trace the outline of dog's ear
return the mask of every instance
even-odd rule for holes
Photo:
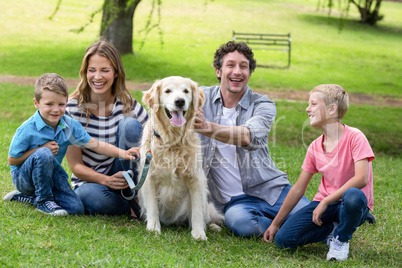
[[[149,90],[145,91],[142,100],[142,102],[149,107],[149,108],[154,110],[155,112],[158,111],[159,107],[159,93],[161,81],[157,79]]]
[[[203,106],[205,102],[205,96],[202,89],[200,88],[198,88],[199,92],[199,104],[198,108],[204,107]]]
[[[205,97],[202,91],[203,90],[199,88],[197,83],[191,80],[190,81],[192,90],[192,94],[193,100],[194,110],[197,111],[198,109],[199,108],[203,106],[205,101]]]

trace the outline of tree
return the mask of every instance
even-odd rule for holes
[[[341,15],[343,18],[348,12],[351,3],[357,7],[360,14],[360,22],[371,25],[376,25],[377,22],[383,19],[383,15],[380,15],[379,12],[381,6],[382,0],[337,0],[339,6],[341,10]],[[331,10],[334,5],[335,0],[324,0],[324,2]],[[344,8],[341,7],[344,6]]]
[[[133,54],[133,23],[134,13],[136,8],[141,1],[142,0],[105,0],[103,4],[102,10],[103,10],[101,27],[100,32],[100,36],[104,37],[118,49],[121,54]]]
[[[102,12],[102,18],[100,30],[100,37],[104,38],[115,46],[119,50],[120,54],[133,54],[133,42],[134,14],[137,7],[141,0],[104,0],[102,7],[89,15],[88,23],[73,31],[78,33],[83,31],[93,20],[96,14]],[[146,38],[149,32],[154,28],[158,28],[161,39],[161,44],[163,44],[162,36],[162,32],[160,28],[161,12],[161,0],[152,0],[152,7],[145,28],[141,31],[145,31],[145,37],[142,44],[144,44]],[[155,4],[158,8],[158,21],[154,24],[151,25],[153,14],[155,10]],[[56,7],[53,13],[49,18],[51,20],[53,19],[60,7],[62,0],[58,0]]]

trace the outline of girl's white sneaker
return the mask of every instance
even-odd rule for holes
[[[339,236],[336,237],[331,239],[329,246],[329,253],[328,251],[326,260],[332,260],[343,261],[347,259],[348,258],[349,248],[349,242],[342,242],[338,240],[338,238]]]

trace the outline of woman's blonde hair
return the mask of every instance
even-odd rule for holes
[[[347,111],[349,106],[349,99],[348,95],[344,89],[340,86],[336,84],[323,84],[315,87],[310,91],[310,95],[316,92],[318,92],[322,93],[324,102],[325,102],[325,105],[336,104],[337,106],[338,117],[339,121],[343,118]]]
[[[88,47],[84,56],[79,75],[80,73],[81,80],[75,91],[71,93],[69,99],[77,99],[78,107],[84,111],[89,120],[89,112],[87,103],[90,101],[91,89],[87,79],[87,74],[89,58],[94,55],[97,54],[106,58],[110,61],[114,69],[116,76],[112,86],[112,96],[119,98],[123,105],[123,113],[127,114],[132,110],[133,100],[125,84],[125,73],[119,52],[112,44],[104,40],[101,40]]]

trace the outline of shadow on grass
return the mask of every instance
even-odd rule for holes
[[[58,74],[67,79],[73,78],[79,80],[79,73],[86,47],[82,47],[77,49],[67,49],[62,46],[50,46],[43,49],[36,49],[40,44],[34,45],[27,45],[24,49],[16,50],[11,53],[6,53],[2,59],[2,69],[7,71],[2,73],[8,75],[38,77],[44,73],[53,72]],[[143,81],[154,81],[161,78],[173,75],[180,75],[186,77],[193,77],[196,79],[198,78],[194,76],[193,69],[188,63],[176,62],[136,50],[134,55],[121,55],[126,75],[126,80]],[[214,77],[211,71],[211,77]]]
[[[291,66],[285,65],[286,66],[277,65],[261,64],[262,65],[257,64],[256,67],[263,68],[271,69],[286,70],[290,69]]]
[[[401,37],[402,33],[402,28],[395,27],[383,25],[379,25],[373,26],[366,24],[361,23],[355,18],[343,18],[341,21],[338,16],[334,15],[319,14],[315,15],[309,14],[302,14],[297,17],[309,23],[316,25],[327,25],[332,26],[336,28],[341,32],[344,30],[359,31],[367,31],[371,33],[376,35],[380,34],[393,35]],[[381,21],[378,23],[381,24]]]

